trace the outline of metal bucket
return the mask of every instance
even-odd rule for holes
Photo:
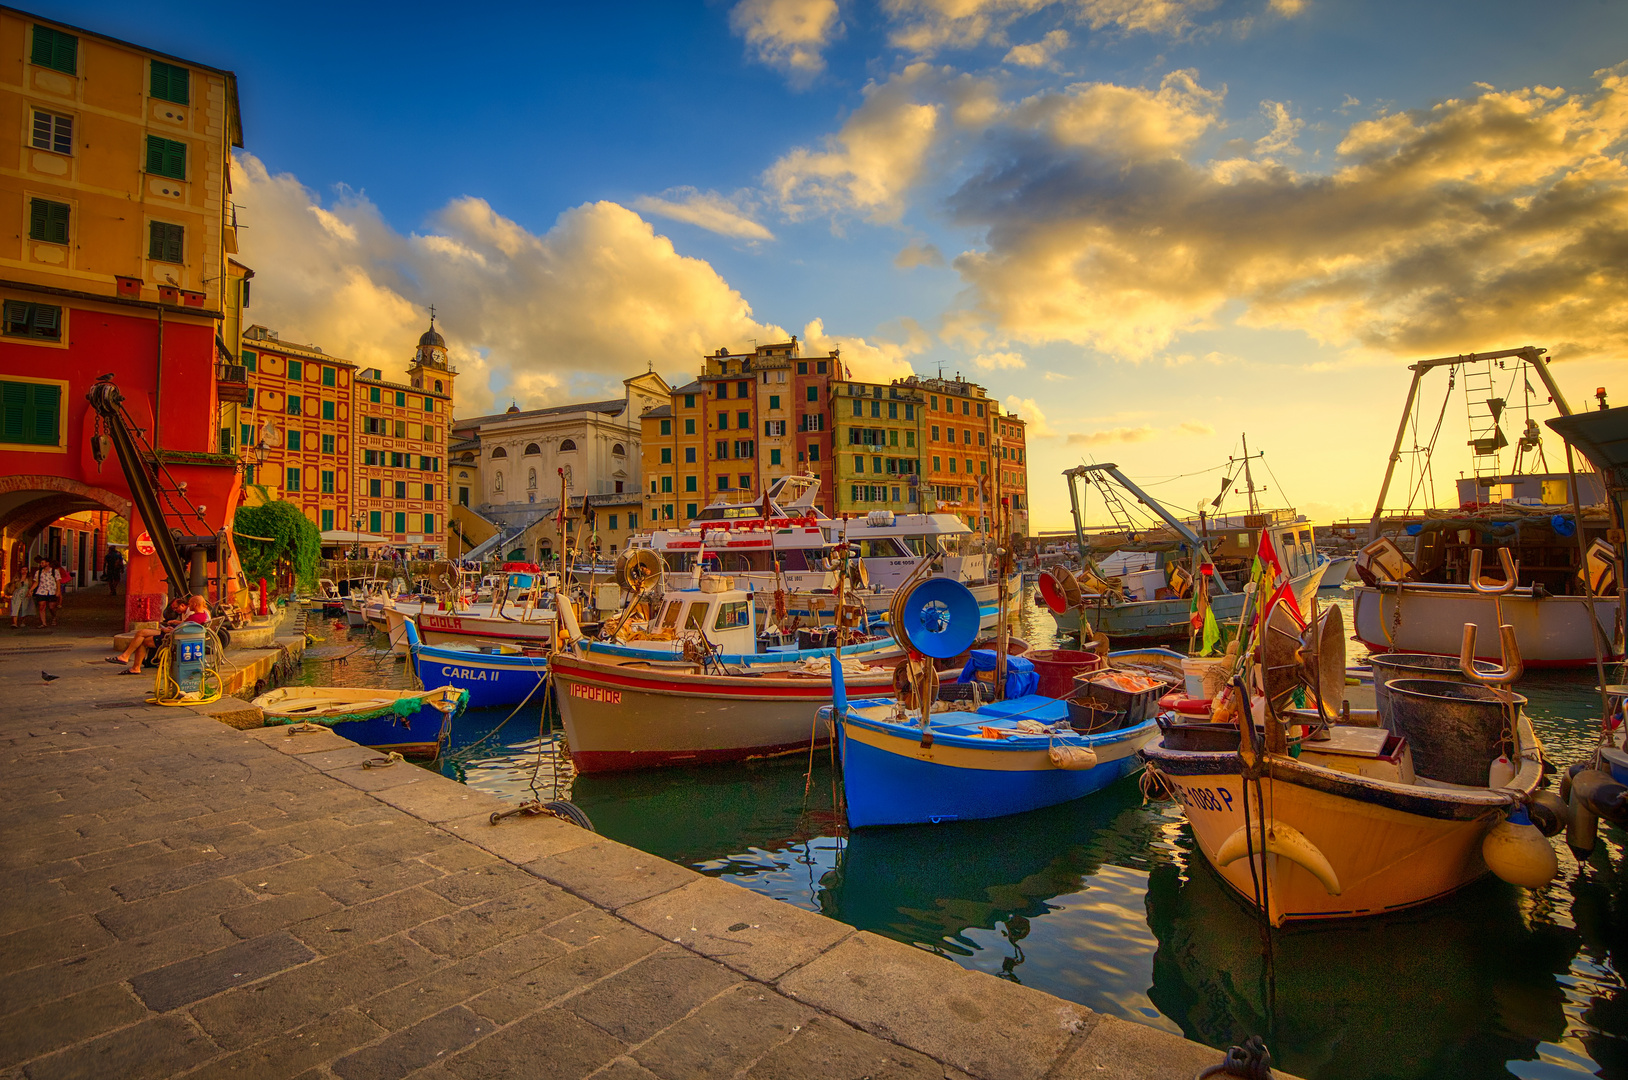
[[[1411,653],[1386,653],[1372,655],[1367,659],[1373,669],[1376,706],[1379,716],[1383,718],[1389,717],[1391,709],[1388,682],[1398,679],[1435,680],[1464,684],[1471,682],[1460,670],[1458,658],[1431,654]],[[1477,660],[1477,671],[1496,673],[1499,669],[1497,664]]]
[[[1508,708],[1495,689],[1477,683],[1454,683],[1439,679],[1395,679],[1388,683],[1391,706],[1388,726],[1393,733],[1406,737],[1412,749],[1414,773],[1430,779],[1468,786],[1486,786],[1490,767],[1511,724]],[[1526,697],[1512,694],[1515,710],[1525,707]]]

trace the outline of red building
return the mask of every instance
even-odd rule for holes
[[[241,279],[228,279],[225,262],[237,247],[229,191],[230,147],[242,145],[234,75],[67,25],[0,9],[0,119],[26,139],[0,143],[0,404],[0,561],[8,580],[23,569],[28,546],[59,518],[85,510],[108,510],[130,522],[127,618],[153,618],[167,593],[181,591],[186,583],[166,583],[156,558],[143,552],[142,534],[151,527],[134,512],[124,474],[110,452],[98,463],[91,447],[99,422],[85,395],[102,375],[114,377],[172,529],[188,536],[210,536],[229,524],[239,496],[239,460],[223,450],[219,399],[246,385],[242,371],[219,343],[221,319],[242,302]]]

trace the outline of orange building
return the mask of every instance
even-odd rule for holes
[[[447,462],[452,421],[454,369],[448,364],[445,340],[432,326],[421,337],[404,384],[386,380],[380,368],[362,370],[356,381],[357,481],[352,519],[339,529],[355,528],[387,539],[390,546],[413,555],[445,556],[449,500]]]

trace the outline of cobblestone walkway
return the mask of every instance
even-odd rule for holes
[[[239,732],[188,710],[144,706],[148,681],[114,676],[95,641],[39,652],[0,651],[0,868],[0,1076],[32,1078],[279,1077],[397,1078],[607,1077],[895,1078],[1188,1077],[1220,1055],[1164,1033],[1107,1017],[717,881],[552,819],[487,820],[500,801],[410,765],[363,769],[372,754],[327,732],[289,736],[283,728]]]

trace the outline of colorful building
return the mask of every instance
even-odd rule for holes
[[[836,477],[830,407],[833,382],[843,377],[842,361],[836,350],[827,356],[803,356],[797,338],[758,346],[752,352],[732,353],[723,347],[705,358],[697,380],[670,390],[666,404],[643,414],[644,515],[652,525],[685,524],[711,501],[754,501],[780,476],[809,473],[821,478],[820,503],[827,513],[834,511]]]
[[[1026,423],[1021,417],[1011,413],[996,413],[994,437],[998,487],[996,497],[1008,499],[1012,535],[1025,538],[1030,537],[1030,508],[1027,484]]]
[[[90,446],[98,425],[84,397],[101,375],[112,374],[143,452],[158,469],[162,499],[177,509],[172,526],[192,535],[215,534],[229,524],[238,501],[239,460],[221,452],[221,380],[242,385],[232,357],[216,346],[226,307],[227,261],[238,245],[229,187],[230,148],[243,145],[234,74],[52,20],[0,9],[0,117],[20,139],[0,145],[0,234],[14,237],[0,243],[0,395],[5,405],[0,440],[0,545],[8,578],[20,570],[27,548],[56,518],[103,509],[127,518],[136,543],[129,562],[127,618],[151,618],[180,583],[166,583],[156,557],[142,553],[141,535],[152,526],[132,513],[130,492],[115,461],[96,462]]]
[[[355,395],[357,480],[350,521],[338,527],[386,538],[388,546],[413,556],[439,558],[447,554],[446,532],[449,494],[445,483],[452,426],[454,369],[449,366],[445,339],[435,330],[433,325],[422,335],[408,368],[406,384],[386,380],[380,368],[366,369],[357,374]]]
[[[837,512],[862,514],[878,508],[899,512],[921,512],[921,436],[925,422],[925,393],[920,388],[898,383],[884,384],[843,381],[832,383],[831,394],[836,451],[835,458]]]

